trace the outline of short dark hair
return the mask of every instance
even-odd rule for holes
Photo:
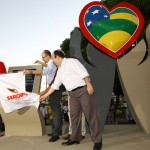
[[[51,52],[48,50],[46,50],[43,51],[47,56],[48,54],[51,58]]]
[[[62,58],[66,57],[65,56],[65,53],[61,50],[56,50],[53,52],[54,54],[55,59],[57,55],[58,56]]]

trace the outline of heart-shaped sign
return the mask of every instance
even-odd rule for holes
[[[122,2],[118,4],[112,9],[109,11],[105,4],[101,2],[92,2],[88,4],[82,9],[82,10],[79,17],[79,21],[80,27],[83,33],[88,40],[100,50],[104,52],[114,58],[117,58],[127,50],[138,37],[141,32],[143,28],[144,23],[144,19],[142,14],[139,10],[139,9],[132,5],[126,2]]]

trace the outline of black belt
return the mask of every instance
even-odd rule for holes
[[[79,87],[78,87],[70,91],[75,91],[84,87],[86,86],[81,86]]]

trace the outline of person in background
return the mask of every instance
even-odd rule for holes
[[[108,113],[107,118],[108,124],[114,124],[115,122],[114,117],[115,107],[114,100],[112,98],[111,101]]]
[[[134,118],[133,117],[129,109],[128,105],[127,104],[125,111],[126,115],[126,119],[128,123],[135,124]]]
[[[3,136],[4,135],[5,127],[4,123],[2,119],[2,116],[0,114],[0,136]],[[0,61],[0,74],[2,74],[7,73],[6,68],[4,63]]]
[[[47,107],[48,117],[50,126],[51,124],[52,130],[53,131],[55,127],[54,128],[53,119],[53,115],[52,108],[50,106],[49,104]]]
[[[4,63],[0,61],[0,74],[2,74],[7,73],[6,68]]]
[[[40,106],[40,108],[39,108],[43,116],[45,122],[45,126],[46,124],[47,119],[46,121],[48,113],[47,108],[45,104],[41,103]]]
[[[96,107],[96,103],[94,93],[94,89],[90,81],[89,75],[87,71],[83,65],[76,59],[72,58],[65,58],[64,52],[60,50],[55,50],[52,55],[52,59],[56,66],[58,66],[58,69],[56,77],[53,83],[49,89],[49,90],[44,93],[41,93],[40,97],[40,101],[44,100],[56,90],[58,90],[62,83],[65,87],[69,94],[70,98],[70,110],[72,126],[72,133],[69,140],[65,142],[62,143],[63,146],[66,146],[74,144],[79,144],[82,139],[81,134],[81,126],[82,112],[84,113],[89,126],[91,137],[94,143],[94,145],[93,150],[101,150],[102,146],[102,134],[100,130],[100,126],[97,108]]]
[[[47,99],[49,99],[50,105],[52,109],[53,113],[53,121],[55,129],[53,130],[52,134],[48,134],[51,136],[52,136],[49,140],[49,142],[54,142],[58,140],[60,135],[62,134],[62,130],[61,119],[62,121],[61,109],[60,100],[62,96],[62,94],[61,90],[57,90]],[[24,70],[24,74],[30,74],[43,75],[47,76],[47,80],[49,87],[50,87],[53,82],[54,79],[57,72],[57,68],[53,62],[51,58],[51,52],[48,50],[44,50],[41,55],[43,61],[36,60],[35,63],[40,64],[43,66],[43,70]],[[45,92],[44,90],[43,92]]]
[[[66,103],[64,103],[62,108],[64,119],[66,122],[69,122],[68,113],[68,104]]]
[[[70,100],[69,99],[70,99],[68,95],[68,112],[69,124],[69,131],[67,135],[67,136],[62,137],[62,139],[67,140],[69,140],[72,133],[72,126],[70,112]],[[86,123],[85,118],[85,116],[83,112],[82,113],[82,123],[81,132],[82,132],[81,135],[83,140],[85,137],[86,132],[86,128],[85,121]]]

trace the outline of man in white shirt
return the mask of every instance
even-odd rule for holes
[[[79,144],[82,138],[81,135],[81,125],[82,111],[84,113],[89,126],[90,131],[92,140],[93,140],[94,144],[93,150],[101,150],[102,146],[102,136],[100,130],[100,126],[98,114],[96,106],[96,103],[94,95],[94,90],[90,82],[89,75],[87,71],[83,65],[76,59],[70,58],[66,58],[64,57],[64,53],[60,50],[55,50],[52,55],[52,59],[55,64],[55,65],[59,67],[57,73],[56,77],[53,83],[47,93],[43,93],[40,97],[40,101],[44,100],[56,90],[58,90],[61,84],[65,84],[64,85],[69,94],[70,98],[70,110],[72,125],[72,133],[70,138],[67,142],[63,142],[62,145],[66,146],[74,144]]]
[[[54,127],[55,127],[53,131],[52,136],[49,140],[49,142],[54,142],[58,140],[60,135],[62,134],[62,118],[61,109],[60,100],[62,96],[62,92],[60,90],[56,90],[53,94],[49,96],[49,100],[53,113],[53,119]],[[53,62],[51,58],[51,52],[48,50],[44,50],[41,55],[43,62],[37,60],[34,62],[40,64],[44,67],[43,70],[26,70],[25,69],[24,74],[30,74],[43,75],[47,76],[47,81],[49,86],[51,86],[52,82],[53,82],[56,75],[57,69],[57,68]]]

